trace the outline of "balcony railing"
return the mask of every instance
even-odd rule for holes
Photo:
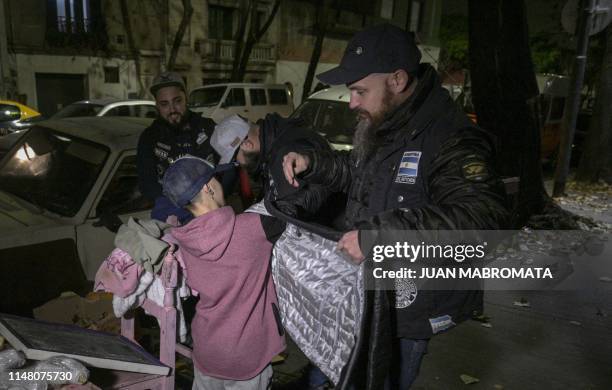
[[[69,18],[58,16],[55,23],[47,25],[46,36],[46,41],[50,46],[57,47],[62,47],[100,49],[106,49],[108,40],[104,23],[99,20],[83,18]]]
[[[202,58],[208,60],[223,62],[230,62],[234,59],[235,41],[209,39],[205,39],[200,42],[200,46],[202,53]],[[275,62],[277,58],[276,46],[272,44],[264,44],[256,44],[251,53],[250,58],[250,62],[266,64]]]
[[[57,17],[57,29],[59,32],[66,33],[70,32],[73,33],[86,33],[91,31],[91,23],[90,19],[82,18],[77,20],[75,17],[69,18],[63,17],[59,16],[61,17]]]

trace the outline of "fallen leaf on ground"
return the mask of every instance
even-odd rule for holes
[[[581,326],[581,323],[577,321],[570,321],[570,324],[578,326]]]
[[[514,302],[514,306],[523,307],[529,307],[531,306],[529,302],[524,300],[520,300],[522,301],[516,301]]]
[[[466,374],[462,374],[461,376],[460,374],[460,379],[467,385],[477,383],[480,381],[479,379]]]
[[[600,277],[599,280],[603,282],[612,282],[612,278],[607,276],[602,276],[604,277]]]
[[[481,323],[481,326],[488,328],[492,328],[492,324],[487,322],[488,323]]]

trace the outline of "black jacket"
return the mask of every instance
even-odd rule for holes
[[[392,230],[412,230],[501,229],[508,219],[502,184],[492,169],[493,143],[488,133],[474,125],[451,99],[441,86],[434,69],[430,65],[422,64],[419,71],[417,88],[411,97],[387,117],[377,132],[377,149],[364,161],[356,161],[351,153],[343,152],[330,153],[306,151],[313,162],[304,180],[325,185],[334,191],[342,191],[348,194],[345,223],[345,230],[359,229],[360,233],[360,245],[367,258],[373,244],[391,244],[398,239],[390,235]],[[386,344],[391,342],[390,336],[418,339],[428,338],[435,334],[431,320],[451,317],[453,323],[458,323],[482,308],[482,291],[419,291],[406,302],[398,303],[394,295],[378,291],[366,291],[368,304],[360,353],[362,360],[350,368],[353,381],[368,388],[379,388],[386,373],[385,359],[390,356]]]
[[[296,149],[312,151],[331,152],[331,147],[324,137],[312,130],[304,127],[301,120],[284,118],[277,114],[268,114],[265,118],[257,122],[260,128],[260,144],[261,150],[258,165],[258,170],[263,180],[264,195],[267,199],[276,201],[276,205],[286,213],[307,220],[322,207],[327,207],[325,202],[331,192],[321,185],[305,183],[298,189],[290,185],[285,179],[282,167],[282,160],[285,154]]]
[[[140,135],[137,153],[137,167],[139,179],[139,187],[142,194],[148,199],[153,200],[162,195],[162,188],[161,181],[168,166],[177,159],[188,154],[202,158],[214,163],[218,163],[219,157],[210,144],[210,138],[214,130],[215,122],[190,111],[187,111],[188,120],[185,127],[179,131],[170,128],[165,121],[158,118]]]

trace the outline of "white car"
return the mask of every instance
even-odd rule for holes
[[[285,117],[290,115],[294,110],[293,99],[287,86],[283,84],[243,83],[226,83],[202,86],[192,90],[189,96],[189,105],[191,110],[211,119],[218,123],[226,117],[233,114],[238,114],[254,122],[262,118],[267,114],[275,112]]]
[[[74,117],[103,116],[139,117],[144,118],[157,118],[157,110],[154,101],[148,100],[134,100],[104,99],[93,99],[75,102],[64,107],[50,118],[53,119],[58,119]]]
[[[306,126],[318,132],[326,138],[336,150],[348,150],[352,149],[352,141],[354,130],[357,120],[356,113],[349,108],[350,92],[348,88],[344,86],[335,86],[316,92],[309,96],[295,111],[290,118],[299,118],[305,122]]]
[[[130,216],[148,218],[151,203],[143,198],[139,192],[136,167],[136,150],[139,134],[150,124],[151,120],[135,118],[92,117],[45,121],[38,123],[20,137],[4,154],[0,161],[0,246],[0,312],[29,315],[32,309],[68,290],[80,293],[90,291],[91,283],[100,264],[113,248],[114,230]]]

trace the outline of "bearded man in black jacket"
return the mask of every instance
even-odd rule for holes
[[[150,88],[151,94],[155,97],[156,105],[159,114],[157,119],[140,135],[137,152],[137,165],[139,180],[139,188],[144,197],[156,203],[152,211],[152,217],[164,221],[170,215],[176,215],[182,223],[188,221],[192,216],[186,209],[176,208],[168,199],[163,196],[161,181],[166,169],[176,160],[186,155],[192,155],[216,164],[220,158],[210,144],[210,137],[214,129],[215,123],[212,119],[202,117],[187,108],[187,102],[186,89],[182,78],[179,74],[172,72],[164,72],[155,78]],[[224,190],[228,189],[224,182]]]
[[[356,34],[349,43],[339,66],[318,76],[325,84],[346,84],[351,92],[350,106],[357,114],[359,119],[354,136],[354,149],[350,152],[315,151],[297,148],[284,156],[283,167],[286,180],[297,188],[302,182],[316,183],[336,192],[348,194],[344,225],[345,232],[337,247],[358,265],[371,255],[372,246],[392,243],[394,231],[420,231],[427,238],[427,231],[460,229],[487,230],[503,228],[508,216],[503,188],[500,180],[493,170],[493,142],[489,134],[472,123],[442,88],[435,70],[429,65],[420,63],[421,54],[411,35],[395,26],[385,24],[368,28]],[[366,324],[363,328],[358,352],[360,357],[347,371],[346,375],[356,388],[385,389],[408,389],[416,378],[429,339],[434,335],[447,330],[482,310],[482,290],[420,290],[411,279],[406,279],[389,292],[381,288],[366,292]]]

